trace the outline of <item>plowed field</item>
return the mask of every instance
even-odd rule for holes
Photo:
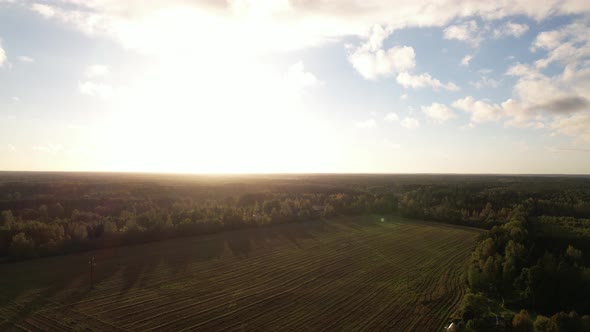
[[[65,331],[71,330],[132,331],[160,330],[171,331],[193,330],[210,331],[230,330],[283,331],[385,330],[398,331],[440,331],[457,306],[466,288],[461,277],[463,263],[473,249],[479,230],[391,217],[361,217],[283,225],[153,243],[0,265],[0,330]],[[95,287],[91,290],[88,260],[93,254],[96,258]]]

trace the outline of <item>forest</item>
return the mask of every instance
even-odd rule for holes
[[[581,176],[428,175],[288,175],[243,175],[221,176],[85,173],[34,173],[4,172],[0,175],[0,256],[3,263],[25,259],[232,230],[331,218],[339,216],[391,215],[487,229],[464,267],[464,276],[469,288],[456,319],[458,330],[479,331],[510,329],[516,331],[590,331],[590,258],[586,254],[590,248],[590,178]]]

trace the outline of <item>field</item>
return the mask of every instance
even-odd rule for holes
[[[402,219],[398,217],[358,217],[282,225],[265,228],[241,230],[205,236],[184,238],[161,242],[0,265],[0,330],[64,331],[70,330],[141,331],[153,329],[173,331],[190,330],[266,330],[270,331],[357,330],[439,331],[456,309],[466,287],[461,278],[463,263],[474,247],[479,231],[455,226]],[[96,259],[94,278],[95,288],[90,288],[89,258],[93,254]]]

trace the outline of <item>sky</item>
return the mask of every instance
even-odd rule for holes
[[[0,0],[0,170],[29,171],[105,171],[195,173],[547,173],[590,174],[590,2],[586,0],[526,0],[496,1],[462,0],[413,1],[389,0],[171,0],[163,1],[119,0]]]

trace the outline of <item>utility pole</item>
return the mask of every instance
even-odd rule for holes
[[[92,256],[89,261],[90,271],[90,288],[93,289],[94,287],[94,266],[96,265],[95,262],[95,258],[96,257]]]

